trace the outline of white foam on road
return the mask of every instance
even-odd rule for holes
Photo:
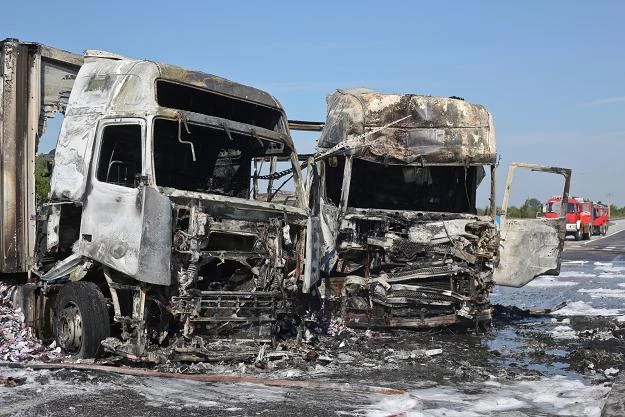
[[[242,384],[211,383],[195,381],[154,378],[139,379],[139,383],[130,387],[144,397],[151,405],[176,410],[187,408],[229,408],[243,404],[271,402],[282,402],[286,400],[287,391],[283,388],[241,383]]]
[[[581,301],[569,302],[565,307],[564,307],[552,313],[553,316],[619,316],[625,319],[625,316],[622,316],[623,312],[619,309],[594,308],[591,303]]]
[[[602,271],[604,273],[620,273],[625,272],[625,267],[621,266],[614,266],[611,264],[607,265],[601,265],[595,266],[594,270],[598,271]]]
[[[561,271],[559,275],[559,277],[573,278],[592,278],[598,276],[596,275],[597,274],[580,271]]]
[[[542,287],[565,286],[572,286],[579,285],[579,282],[567,281],[559,281],[556,277],[550,276],[541,276],[526,284],[526,286],[531,287]]]
[[[97,381],[96,375],[87,375],[89,381],[69,380],[58,379],[53,375],[62,371],[19,369],[9,369],[0,367],[0,377],[4,378],[11,377],[15,378],[26,377],[25,384],[13,387],[7,387],[0,385],[0,416],[6,415],[17,416],[33,416],[32,409],[36,407],[44,407],[47,402],[67,400],[70,413],[74,408],[72,404],[72,397],[79,394],[81,397],[107,395],[102,393],[119,390],[120,386],[114,383]],[[79,371],[68,371],[78,375]]]
[[[578,292],[581,293],[585,293],[589,294],[593,298],[625,298],[625,289],[612,289],[597,288],[593,289],[579,289]]]
[[[556,326],[551,332],[551,336],[556,339],[575,339],[578,337],[576,332],[569,326],[563,325],[559,326]]]
[[[481,387],[471,384],[471,394],[457,387],[439,387],[410,391],[401,397],[381,397],[369,409],[358,411],[372,417],[395,415],[416,417],[427,416],[458,416],[469,417],[510,415],[519,416],[553,415],[598,417],[610,388],[603,385],[587,385],[578,380],[570,380],[562,375],[538,380],[503,383],[488,381]],[[475,392],[479,387],[481,392]]]
[[[560,264],[565,265],[583,265],[589,262],[590,261],[581,260],[577,260],[579,261],[564,261]]]
[[[603,278],[614,279],[618,278],[623,279],[625,279],[625,274],[607,273],[602,273],[598,275],[598,278]]]

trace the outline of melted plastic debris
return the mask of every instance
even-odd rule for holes
[[[11,304],[11,298],[14,287],[4,284],[0,284],[0,359],[4,361],[17,362],[22,361],[37,360],[45,362],[63,357],[60,347],[56,346],[55,342],[49,345],[47,345],[36,337],[32,328],[27,327],[24,321],[24,316],[22,312],[19,308],[13,308]]]

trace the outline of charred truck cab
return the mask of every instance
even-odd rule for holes
[[[495,169],[497,160],[494,125],[491,115],[483,106],[469,103],[461,99],[413,95],[387,95],[364,89],[337,91],[329,96],[327,120],[319,138],[316,156],[319,175],[318,237],[322,244],[321,290],[332,313],[342,315],[348,325],[355,327],[398,328],[422,328],[461,324],[486,323],[492,318],[489,295],[495,284],[521,286],[540,274],[558,274],[564,235],[564,223],[545,219],[506,219],[504,206],[499,226],[495,220]],[[485,176],[485,167],[491,171],[490,214],[477,215],[476,189]],[[565,175],[567,194],[570,171],[531,165],[516,164],[516,166]]]
[[[51,180],[50,199],[39,212],[37,253],[32,265],[31,299],[22,302],[37,307],[29,316],[29,324],[42,329],[51,327],[62,349],[78,357],[92,357],[102,345],[108,350],[140,360],[160,360],[166,352],[169,358],[200,360],[211,354],[208,342],[222,337],[267,342],[289,323],[288,317],[299,304],[291,302],[300,292],[306,268],[304,261],[307,217],[300,171],[284,112],[278,101],[263,91],[211,75],[154,62],[128,59],[105,52],[87,52],[73,83],[57,146]],[[269,192],[263,202],[252,189],[253,162],[278,160],[292,162],[295,202],[289,206],[271,201],[273,193]]]

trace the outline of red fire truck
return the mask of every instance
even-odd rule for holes
[[[575,240],[585,239],[590,239],[593,232],[593,202],[580,197],[569,197],[567,204],[566,225],[566,236],[570,235],[574,236]],[[550,218],[558,218],[562,201],[562,197],[552,197],[547,200],[545,217]]]
[[[610,216],[610,206],[597,202],[593,204],[593,218],[592,235],[604,235],[607,233]]]

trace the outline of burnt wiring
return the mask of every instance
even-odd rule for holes
[[[178,120],[178,142],[182,144],[186,144],[190,146],[191,149],[193,162],[197,161],[193,142],[187,141],[182,140],[182,125],[184,124],[185,129],[188,135],[190,132],[187,121],[187,117],[182,113],[177,111],[176,116]]]

